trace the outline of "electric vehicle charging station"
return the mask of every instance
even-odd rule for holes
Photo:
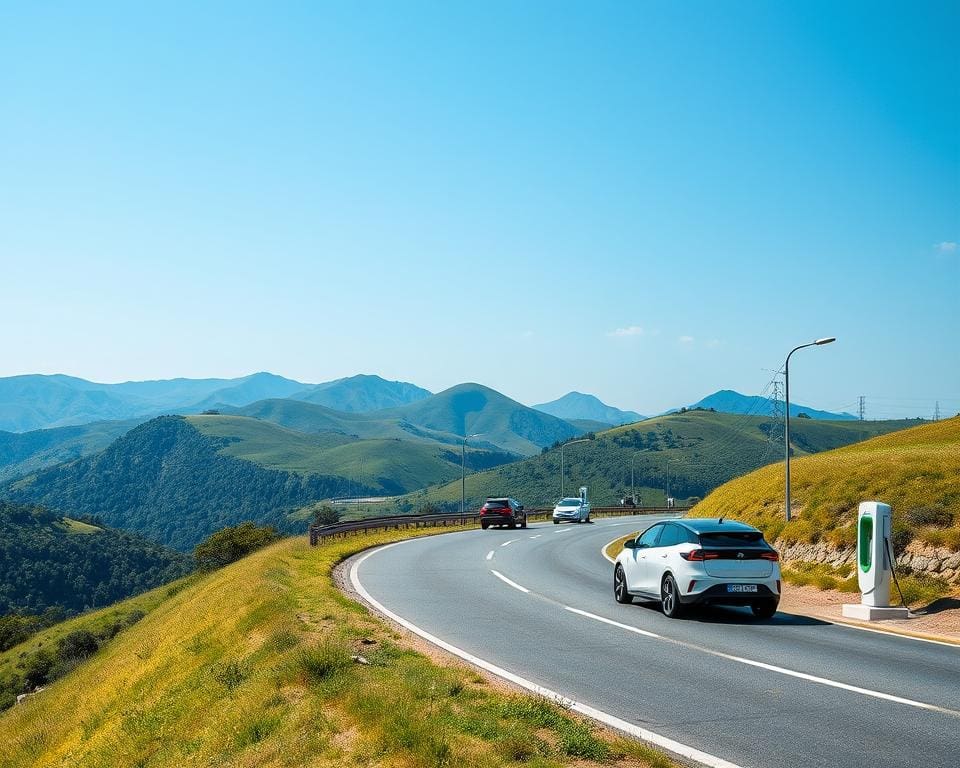
[[[892,548],[890,541],[892,526],[892,508],[886,503],[870,501],[860,503],[858,510],[856,568],[862,598],[860,604],[843,604],[842,616],[870,621],[884,619],[909,618],[909,611],[904,607],[890,607],[890,589],[893,566],[890,555]]]

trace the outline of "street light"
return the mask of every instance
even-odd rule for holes
[[[560,470],[561,478],[561,500],[564,496],[564,450],[565,446],[578,443],[589,442],[589,439],[579,439],[570,441],[561,445],[561,466]]]
[[[465,521],[465,450],[467,439],[482,435],[484,433],[475,433],[473,434],[467,435],[462,438],[461,467],[461,494],[460,517],[460,524],[463,525]]]
[[[789,381],[789,360],[793,353],[806,347],[826,345],[835,341],[836,337],[825,337],[812,342],[800,345],[791,350],[787,356],[784,368],[785,372],[785,496],[786,507],[785,512],[785,518],[788,523],[791,518],[790,459],[790,416]]]

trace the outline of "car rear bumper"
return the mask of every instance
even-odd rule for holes
[[[518,518],[511,515],[506,515],[486,514],[479,517],[481,524],[494,525],[505,525],[517,523],[522,521],[522,517]]]
[[[688,605],[707,605],[711,604],[740,606],[747,605],[760,601],[773,599],[779,601],[780,595],[769,585],[762,583],[750,584],[757,587],[757,592],[732,592],[728,591],[729,584],[746,584],[750,582],[732,582],[715,584],[699,592],[679,596],[681,603]]]

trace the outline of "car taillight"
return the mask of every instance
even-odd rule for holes
[[[779,553],[773,550],[763,552],[760,556],[763,559],[773,562],[779,562]]]
[[[720,556],[714,552],[709,552],[702,549],[695,549],[685,553],[680,553],[680,556],[687,561],[696,561],[701,562],[708,559],[716,559]]]

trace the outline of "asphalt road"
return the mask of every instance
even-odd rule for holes
[[[631,517],[600,520],[591,525],[532,524],[527,530],[490,529],[415,539],[369,552],[352,567],[355,585],[396,617],[479,660],[578,703],[579,709],[629,724],[633,731],[696,749],[719,766],[725,761],[746,768],[830,766],[885,768],[912,766],[955,768],[960,765],[960,648],[872,632],[782,613],[767,621],[754,620],[747,609],[719,608],[696,612],[682,620],[669,620],[652,605],[618,605],[612,597],[612,565],[600,555],[603,544],[660,519]]]

